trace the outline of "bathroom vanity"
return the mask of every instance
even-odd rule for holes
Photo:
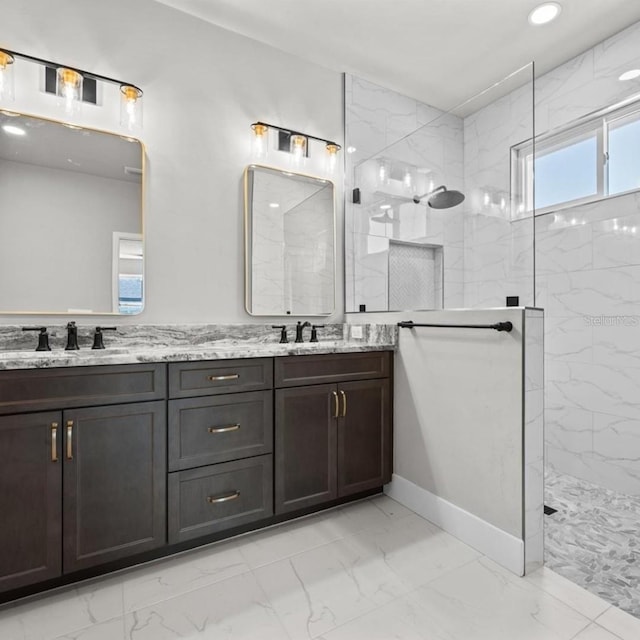
[[[131,352],[99,355],[37,354],[23,363],[0,363],[0,441],[3,463],[0,467],[0,513],[0,601],[6,601],[279,522],[380,491],[391,478],[393,346],[359,348],[353,345],[323,350],[322,343],[292,355],[276,345],[247,351],[253,357],[237,358],[240,347],[222,352],[182,349],[161,352],[154,363],[152,349],[132,363]]]

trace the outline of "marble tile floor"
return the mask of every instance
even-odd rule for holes
[[[613,640],[637,640],[640,636],[640,621],[545,568],[524,579],[516,577],[451,536],[383,495],[123,572],[69,589],[0,609],[0,640],[307,640]]]
[[[577,478],[547,469],[545,476],[545,504],[559,510],[554,515],[545,516],[545,564],[556,572],[618,607],[640,618],[640,496],[630,496],[606,489]]]

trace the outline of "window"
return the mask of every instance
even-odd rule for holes
[[[528,141],[512,148],[512,217],[517,218],[531,215],[535,204],[536,214],[543,213],[640,189],[640,104],[636,102],[608,108],[562,130],[537,137],[535,149],[535,180],[534,173],[533,143]]]
[[[613,120],[609,122],[608,166],[609,194],[617,194],[632,190],[640,189],[640,111],[624,117]]]
[[[118,312],[122,314],[135,314],[140,313],[143,309],[143,279],[141,275],[135,275],[119,274],[119,287]]]
[[[143,240],[141,234],[115,231],[113,235],[112,282],[113,312],[123,314],[138,314],[144,309],[144,275]]]

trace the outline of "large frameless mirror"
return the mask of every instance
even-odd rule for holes
[[[245,217],[246,309],[252,315],[329,315],[335,310],[335,205],[334,184],[328,180],[257,165],[250,165],[245,171]]]
[[[0,313],[81,314],[134,314],[142,311],[144,302],[143,202],[144,152],[140,141],[114,134],[6,111],[0,111]]]

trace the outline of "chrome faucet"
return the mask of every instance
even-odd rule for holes
[[[297,322],[296,331],[296,336],[295,341],[296,343],[300,343],[304,342],[303,337],[303,329],[306,327],[311,326],[309,322],[305,320],[304,324],[299,321]]]

